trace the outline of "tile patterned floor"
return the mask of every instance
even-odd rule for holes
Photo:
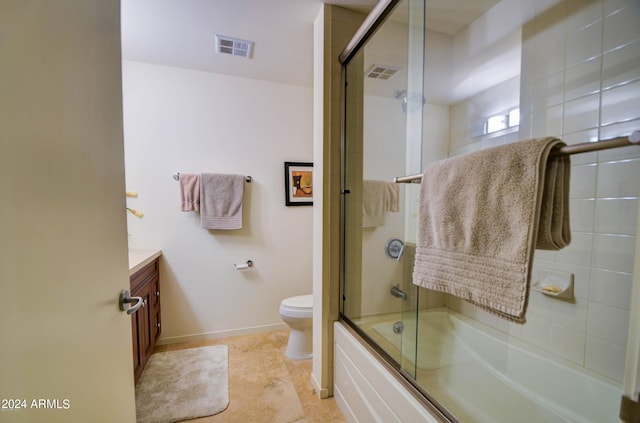
[[[230,402],[228,409],[216,415],[192,420],[188,422],[202,423],[346,423],[333,398],[319,399],[311,386],[310,377],[312,366],[312,360],[291,360],[284,355],[288,338],[288,329],[271,332],[233,337],[195,343],[166,345],[156,347],[156,352],[222,344],[227,345],[229,350],[229,380]]]

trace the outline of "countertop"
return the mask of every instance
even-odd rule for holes
[[[150,249],[146,249],[144,250],[129,250],[129,266],[130,276],[132,275],[157,258],[162,254],[162,250]]]

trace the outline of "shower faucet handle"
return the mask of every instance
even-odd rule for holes
[[[404,242],[401,246],[397,256],[396,261],[400,261],[401,258],[404,252]]]

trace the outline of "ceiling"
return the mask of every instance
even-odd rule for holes
[[[376,4],[374,0],[127,0],[121,0],[122,26],[122,54],[125,59],[264,80],[308,87],[312,86],[313,52],[313,23],[324,2],[366,12]],[[499,0],[427,0],[427,28],[453,35]],[[215,34],[255,41],[252,60],[214,52]]]

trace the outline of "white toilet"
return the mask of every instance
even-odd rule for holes
[[[293,359],[307,359],[312,357],[312,335],[313,295],[302,295],[283,299],[281,303],[279,312],[282,320],[290,327],[290,332],[286,352],[286,356]]]

